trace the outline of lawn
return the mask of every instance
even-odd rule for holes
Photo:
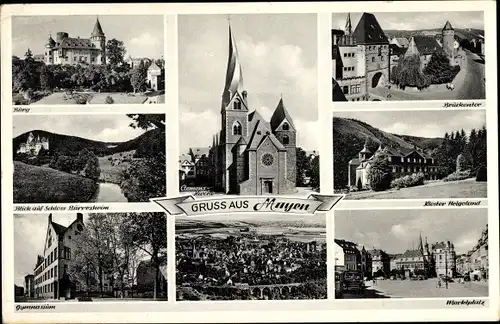
[[[454,198],[487,198],[487,182],[478,182],[473,179],[468,179],[452,182],[436,182],[425,185],[397,190],[393,189],[380,192],[369,191],[352,193],[348,194],[345,199],[409,199]]]
[[[147,96],[139,94],[116,93],[102,92],[97,92],[93,93],[88,93],[93,96],[89,104],[105,104],[105,99],[108,95],[112,97],[114,101],[114,104],[142,104],[147,98]],[[69,99],[64,99],[68,97],[64,92],[55,92],[38,101],[31,104],[38,105],[45,105],[68,104],[76,104],[75,100]]]
[[[93,196],[97,189],[98,184],[92,180],[79,176],[66,173],[46,167],[41,167],[29,165],[20,162],[14,161],[13,191],[14,203],[59,203],[82,202],[88,202]]]

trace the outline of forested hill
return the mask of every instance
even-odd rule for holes
[[[41,130],[35,130],[29,131],[18,136],[13,139],[13,150],[15,154],[21,143],[26,143],[29,133],[33,133],[34,137],[47,138],[49,142],[49,152],[51,153],[58,152],[64,155],[76,155],[80,151],[85,148],[95,153],[96,155],[101,156],[128,151],[132,150],[143,149],[150,143],[164,142],[164,135],[160,129],[155,129],[147,131],[134,139],[123,142],[108,142],[96,141],[74,136],[59,134]]]
[[[368,142],[368,147],[370,151],[374,152],[381,143],[384,146],[389,146],[395,149],[400,149],[407,151],[412,149],[419,148],[428,154],[432,155],[435,151],[443,142],[444,138],[429,138],[394,134],[383,131],[366,123],[359,120],[353,119],[334,117],[333,122],[334,177],[335,187],[347,185],[348,168],[348,164],[351,159],[356,158],[366,142]]]

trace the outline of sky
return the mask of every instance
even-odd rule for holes
[[[14,214],[14,258],[15,284],[20,285],[24,285],[24,276],[28,274],[32,274],[36,263],[37,254],[43,254],[44,245],[48,221],[49,212],[42,214]],[[53,221],[64,226],[70,225],[76,218],[76,213],[58,213],[53,215]],[[84,221],[86,221],[87,214],[84,214]]]
[[[448,19],[454,28],[469,28],[484,29],[484,15],[482,11],[460,12],[372,12],[376,17],[383,30],[419,30],[426,29],[443,28]],[[347,13],[336,13],[332,15],[332,28],[344,30],[347,16]],[[351,13],[351,22],[353,31],[358,23],[362,13]]]
[[[242,69],[244,85],[248,93],[250,111],[257,110],[266,120],[270,119],[282,95],[285,106],[290,114],[297,129],[297,145],[307,150],[318,150],[317,115],[317,31],[316,14],[248,14],[230,16],[231,27],[236,43]],[[222,93],[224,86],[228,53],[228,15],[182,15],[178,17],[179,77],[180,153],[185,153],[192,147],[206,147],[212,145],[212,136],[220,130],[221,120],[220,110]]]
[[[448,209],[444,210],[436,209],[394,210],[373,210],[367,211],[363,210],[335,211],[335,238],[348,240],[364,246],[368,249],[379,248],[389,253],[403,253],[408,249],[417,249],[420,231],[424,242],[426,236],[430,246],[434,243],[449,240],[453,242],[457,254],[467,253],[476,244],[487,224],[488,217],[486,208],[477,209],[473,208],[462,208],[454,210]]]
[[[98,114],[94,115],[17,115],[13,116],[13,138],[26,132],[34,130],[42,130],[64,135],[70,135],[92,140],[108,142],[123,142],[137,137],[145,132],[144,130],[139,128],[135,129],[129,126],[132,120],[125,115],[105,115]]]
[[[24,277],[28,274],[33,274],[35,265],[37,260],[37,255],[43,255],[45,238],[48,224],[48,219],[49,213],[41,214],[14,214],[14,262],[15,284],[24,286]],[[76,213],[52,213],[52,221],[61,225],[66,226],[70,225],[77,218]],[[140,252],[139,259],[149,259],[148,255]],[[84,223],[87,222],[88,214],[83,214]]]
[[[13,55],[23,57],[28,47],[32,50],[33,54],[44,54],[45,46],[48,40],[49,34],[55,39],[57,32],[67,32],[70,37],[90,38],[92,32],[96,21],[96,16],[76,16],[27,16],[13,17],[12,24],[12,47]],[[135,16],[129,15],[104,15],[98,17],[107,40],[114,39],[123,41],[127,51],[126,58],[129,53],[132,57],[146,57],[158,59],[162,57],[164,53],[164,19],[162,15]]]
[[[366,111],[352,112],[335,112],[333,116],[337,117],[358,119],[384,131],[399,135],[404,135],[434,138],[438,137],[442,138],[446,132],[450,133],[463,129],[468,134],[472,128],[479,129],[486,123],[486,116],[484,110],[416,110],[414,111],[388,111],[370,112]]]

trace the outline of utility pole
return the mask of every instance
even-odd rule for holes
[[[445,251],[445,279],[446,289],[448,289],[448,268],[447,255],[447,251]]]

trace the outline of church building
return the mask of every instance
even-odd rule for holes
[[[39,134],[35,139],[35,137],[31,131],[27,139],[26,143],[21,143],[16,153],[20,154],[24,154],[33,155],[33,156],[38,155],[40,151],[43,147],[44,150],[49,150],[49,143],[48,139],[44,137],[40,138]]]
[[[225,84],[222,96],[221,111],[221,131],[214,136],[209,155],[215,174],[214,184],[215,190],[230,194],[254,195],[271,194],[288,194],[296,191],[296,130],[292,117],[286,109],[283,98],[280,99],[270,121],[266,121],[256,110],[250,111],[249,96],[243,85],[242,69],[233,35],[229,25],[229,52]]]
[[[97,19],[92,32],[89,38],[69,37],[69,34],[65,32],[58,32],[55,41],[50,34],[47,44],[45,46],[44,62],[48,65],[56,64],[75,65],[82,63],[86,63],[92,65],[102,65],[106,64],[106,38],[98,18]]]

